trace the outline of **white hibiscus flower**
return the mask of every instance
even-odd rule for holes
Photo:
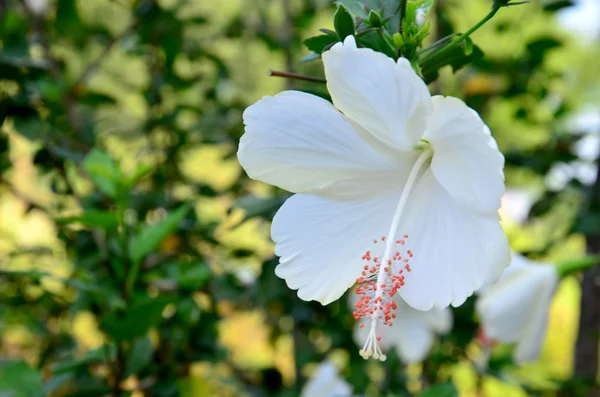
[[[329,361],[322,362],[306,384],[301,392],[300,397],[348,397],[352,395],[352,389],[349,383],[339,376],[337,367]]]
[[[383,352],[395,348],[398,355],[404,363],[409,364],[423,361],[429,353],[437,335],[442,335],[451,331],[453,319],[451,310],[447,308],[440,309],[436,308],[429,311],[420,311],[412,308],[401,299],[394,297],[397,307],[396,311],[397,317],[392,327],[383,327],[378,334],[379,341],[378,345],[374,345],[366,346],[369,337],[370,330],[361,323],[356,325],[354,332],[354,338],[357,344],[365,346],[361,350],[364,356],[365,351],[371,350],[375,352],[379,349]],[[385,355],[379,358],[379,352],[377,359],[386,359]]]
[[[512,264],[504,270],[503,274],[497,282],[479,292],[480,297],[476,304],[476,310],[481,319],[483,331],[486,338],[506,343],[517,343],[513,354],[514,361],[518,363],[536,360],[539,356],[546,333],[549,309],[559,282],[559,277],[555,266],[548,264],[538,264],[530,261],[518,254],[513,254]]]
[[[357,47],[352,36],[323,54],[327,86],[335,106],[321,98],[301,92],[287,91],[261,100],[247,109],[244,114],[246,129],[239,146],[238,159],[250,177],[296,193],[282,207],[273,220],[272,235],[280,262],[275,272],[304,300],[317,300],[325,305],[337,299],[363,275],[366,320],[371,321],[372,337],[376,335],[377,324],[391,322],[391,297],[397,293],[413,308],[424,310],[462,304],[477,288],[497,278],[511,259],[506,237],[499,224],[498,210],[504,189],[503,169],[504,161],[488,129],[476,113],[457,98],[430,96],[426,86],[403,57],[396,62],[383,54]],[[412,272],[401,274],[409,259]]]

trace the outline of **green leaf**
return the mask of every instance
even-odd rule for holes
[[[153,251],[157,248],[161,241],[174,232],[185,217],[191,207],[188,205],[184,205],[167,216],[167,218],[155,224],[145,226],[130,242],[130,255],[133,262],[136,263],[140,261],[149,253]]]
[[[40,140],[44,138],[46,127],[43,122],[37,114],[35,114],[28,117],[14,117],[13,120],[15,129],[17,133],[31,140]]]
[[[163,298],[157,298],[155,299],[150,299],[137,303],[127,310],[123,312],[109,314],[101,323],[101,328],[112,340],[117,341],[132,340],[138,337],[144,336],[150,328],[158,325],[162,319],[162,312],[170,300]]]
[[[368,18],[368,14],[362,1],[356,0],[337,0],[336,4],[345,6],[349,11],[355,15],[364,19]]]
[[[274,215],[275,211],[279,209],[286,199],[284,196],[278,196],[271,198],[263,198],[249,195],[239,198],[234,204],[233,208],[240,208],[245,211],[245,215],[243,219],[240,223],[257,216]]]
[[[153,354],[154,348],[151,341],[148,337],[143,337],[135,342],[130,350],[126,365],[126,377],[139,373],[142,370],[150,363]]]
[[[122,175],[116,164],[109,155],[95,148],[84,158],[83,166],[91,179],[101,192],[112,198],[116,198],[120,190],[120,182],[122,179]]]
[[[79,368],[92,363],[98,363],[113,360],[116,354],[116,349],[113,345],[109,347],[104,347],[89,351],[81,358],[74,360],[68,360],[59,362],[52,365],[52,370],[54,376],[71,372],[72,372]]]
[[[189,290],[196,290],[204,285],[211,277],[212,273],[209,267],[206,264],[202,263],[193,267],[181,275],[177,279],[177,284],[182,288]]]
[[[90,210],[81,215],[55,219],[56,223],[60,225],[72,224],[73,223],[78,223],[91,228],[96,228],[108,230],[113,230],[117,228],[118,224],[117,216],[115,212],[111,212],[96,210]]]
[[[29,397],[41,391],[43,387],[42,378],[39,371],[31,367],[25,361],[20,361],[18,362],[10,362],[0,367],[0,395],[7,395],[13,397]]]
[[[41,395],[46,396],[55,395],[54,392],[56,392],[66,384],[70,382],[75,378],[75,374],[71,373],[65,373],[57,376],[54,374],[44,385]]]
[[[352,16],[349,12],[344,6],[340,4],[337,9],[336,13],[334,15],[334,24],[335,30],[338,36],[342,41],[348,36],[354,35],[354,21]]]
[[[325,48],[339,41],[338,37],[333,35],[321,35],[312,37],[304,41],[304,44],[307,48],[315,53],[320,54],[324,51]]]
[[[358,42],[364,46],[385,54],[393,59],[397,59],[397,54],[394,48],[391,47],[389,42],[381,35],[379,31],[371,31],[357,38]]]
[[[154,171],[154,168],[148,165],[144,165],[143,164],[139,165],[134,174],[134,175],[127,179],[126,186],[130,187],[134,186],[137,183],[144,177]]]
[[[102,93],[92,92],[86,92],[84,96],[80,98],[80,102],[88,106],[94,107],[106,105],[112,105],[116,103],[116,100],[112,97],[108,95]]]
[[[458,397],[458,392],[455,386],[450,383],[439,385],[433,386],[419,394],[418,397]]]
[[[400,15],[400,6],[401,0],[388,0],[384,1],[378,0],[364,0],[362,1],[368,8],[372,9],[377,10],[384,19],[386,21],[385,26],[388,31],[393,34],[399,31]]]
[[[86,36],[87,32],[81,20],[77,7],[77,2],[72,0],[58,0],[56,7],[56,18],[54,26],[59,35],[76,41],[80,41]]]

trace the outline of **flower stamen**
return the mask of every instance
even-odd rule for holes
[[[405,245],[409,235],[405,235],[402,240],[397,240],[395,245],[397,249],[391,258],[385,261],[373,256],[370,250],[361,257],[365,264],[360,276],[356,280],[357,285],[355,292],[360,298],[355,304],[354,316],[357,321],[363,318],[370,322],[370,330],[364,346],[359,352],[364,359],[373,358],[385,362],[386,356],[382,352],[378,343],[382,337],[377,335],[377,325],[380,323],[391,327],[396,314],[397,305],[393,298],[404,284],[406,279],[405,272],[410,272],[409,259],[412,255],[412,251],[401,254],[401,246]],[[364,328],[364,321],[359,327]],[[385,241],[384,237],[380,241]]]
[[[380,240],[385,246],[384,252],[381,258],[372,256],[370,251],[366,252],[362,259],[367,262],[363,269],[361,276],[356,279],[357,287],[355,293],[361,297],[355,305],[356,309],[353,314],[356,320],[364,318],[371,322],[368,336],[364,346],[359,352],[364,359],[373,358],[383,361],[387,358],[382,352],[378,343],[381,338],[377,336],[377,327],[380,322],[384,325],[392,326],[392,320],[397,317],[393,311],[397,308],[393,298],[405,282],[404,272],[411,272],[410,259],[414,255],[411,250],[407,250],[405,254],[400,255],[401,247],[405,246],[409,235],[405,234],[403,238],[395,239],[401,218],[409,196],[413,188],[416,184],[419,173],[424,164],[434,155],[430,148],[424,150],[415,163],[409,174],[405,187],[401,195],[387,236],[382,236]],[[379,241],[375,239],[375,244]]]

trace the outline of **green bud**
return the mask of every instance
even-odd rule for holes
[[[418,33],[418,42],[422,42],[429,34],[430,28],[430,23],[431,22],[427,21],[425,23],[420,29]]]
[[[463,42],[464,46],[464,52],[466,56],[468,56],[472,54],[473,50],[473,41],[469,38],[468,38]]]
[[[404,44],[404,40],[401,34],[400,33],[396,33],[393,35],[393,39],[396,49],[400,49]]]
[[[368,19],[370,26],[375,27],[380,27],[384,24],[383,23],[381,16],[376,12],[377,11],[371,10],[368,15]]]
[[[347,36],[354,35],[355,26],[354,25],[354,20],[352,16],[349,12],[344,6],[340,4],[334,16],[334,24],[335,30],[339,38],[343,41]]]

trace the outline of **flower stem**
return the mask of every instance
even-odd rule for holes
[[[275,77],[282,77],[286,78],[306,81],[320,83],[327,83],[326,79],[321,78],[317,77],[304,75],[295,73],[279,71],[272,70],[268,70],[267,75]]]
[[[429,56],[424,58],[431,62],[432,59],[436,59],[442,56],[458,46],[472,34],[492,18],[498,11],[502,7],[495,5],[485,17],[467,31],[460,36],[445,47]]]
[[[600,263],[600,254],[588,256],[574,260],[567,261],[556,265],[559,276],[561,278],[571,275],[575,273],[583,271],[592,267],[599,263]]]
[[[407,5],[408,0],[401,0],[400,3],[399,7],[400,15],[399,28],[399,32],[402,33],[403,29],[403,19],[404,21],[406,15]]]

